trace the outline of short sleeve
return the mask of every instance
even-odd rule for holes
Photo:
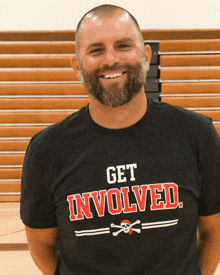
[[[47,150],[45,150],[46,146],[43,146],[39,143],[38,146],[33,146],[31,141],[28,147],[25,158],[23,166],[21,182],[21,191],[20,212],[21,218],[24,224],[32,228],[39,229],[57,227],[55,211],[51,194],[50,193],[50,175],[51,157]]]
[[[213,124],[209,121],[205,126],[203,130],[204,135],[200,135],[200,139],[199,152],[198,157],[202,184],[201,187],[201,194],[199,204],[199,215],[204,216],[215,214],[220,212],[220,139],[218,134]]]

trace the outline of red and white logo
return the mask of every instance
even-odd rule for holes
[[[90,236],[106,234],[110,234],[111,232],[110,228],[118,228],[119,230],[111,233],[113,236],[117,236],[122,232],[126,233],[127,235],[129,232],[130,236],[133,232],[133,231],[137,233],[141,233],[141,230],[160,228],[169,227],[177,225],[179,220],[175,219],[176,220],[170,220],[154,222],[146,223],[141,223],[140,219],[132,223],[128,220],[123,220],[120,225],[117,225],[113,223],[111,223],[110,227],[93,229],[89,229],[79,231],[75,231],[75,235],[78,237],[86,236]],[[135,228],[134,226],[140,224],[141,229],[139,228]]]
[[[119,228],[119,230],[115,232],[111,233],[114,235],[112,236],[117,236],[118,234],[122,232],[127,233],[129,233],[131,235],[134,230],[135,232],[140,233],[141,231],[141,229],[137,228],[133,228],[134,225],[142,223],[140,221],[140,220],[135,221],[137,222],[132,223],[128,220],[123,220],[120,225],[115,225],[113,222],[111,225],[112,228]]]

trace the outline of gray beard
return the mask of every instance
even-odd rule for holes
[[[82,78],[83,85],[87,88],[89,94],[90,94],[95,98],[101,103],[106,106],[113,107],[118,107],[128,103],[140,92],[145,82],[146,77],[147,73],[146,69],[145,58],[143,57],[141,61],[133,66],[133,65],[126,64],[123,66],[116,64],[111,67],[105,65],[102,69],[98,69],[91,73],[84,70],[82,65],[80,62],[80,70]],[[124,87],[118,87],[118,84],[111,84],[108,88],[104,88],[100,82],[99,76],[106,71],[110,72],[119,69],[126,70],[127,75],[127,79],[123,86]]]

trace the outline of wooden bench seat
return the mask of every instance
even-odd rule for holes
[[[0,127],[0,137],[8,138],[13,137],[22,137],[22,138],[26,137],[30,138],[31,137],[38,132],[46,128],[46,126],[22,126],[18,127]]]
[[[70,68],[65,69],[65,68],[59,69],[61,68],[55,68],[49,69],[43,68],[41,69],[30,69],[32,70],[20,69],[17,70],[13,69],[0,69],[0,81],[8,82],[13,81],[43,81],[79,81],[76,76],[74,71]]]
[[[207,108],[220,107],[220,97],[212,96],[213,97],[195,96],[192,97],[180,96],[173,97],[175,96],[171,97],[165,97],[163,98],[163,102],[167,102],[168,103],[186,108]]]
[[[8,165],[23,165],[24,158],[24,154],[0,154],[0,164],[1,166]]]
[[[20,195],[18,195],[12,194],[12,193],[17,192],[15,193],[20,193],[21,184],[20,183],[21,176],[22,170],[21,168],[9,169],[0,169],[1,178],[0,185],[0,193],[4,193],[4,195],[0,194],[0,202],[14,201],[20,201]],[[9,194],[11,193],[11,195],[6,195]]]
[[[143,29],[141,30],[144,40],[155,40],[159,41],[166,40],[175,40],[180,39],[178,40],[201,39],[215,39],[220,36],[220,30],[212,28],[207,28],[203,29],[156,29],[158,30],[152,29]],[[29,30],[23,31],[15,30],[6,30],[8,31],[0,30],[0,41],[75,41],[75,30]]]
[[[216,51],[220,51],[220,39],[204,39],[198,40],[200,39],[196,40],[174,40],[160,41],[159,48],[159,50],[161,53],[166,52],[198,52],[209,51],[211,52]]]
[[[0,152],[25,152],[28,146],[30,140],[0,140]]]
[[[6,202],[8,201],[17,202],[15,201],[19,202],[20,200],[20,195],[15,195],[16,193],[20,193],[21,191],[21,183],[16,181],[17,182],[10,181],[12,182],[2,182],[0,183],[0,202]],[[9,194],[8,193],[14,194],[12,195],[5,195],[5,194]],[[4,194],[3,196],[1,193],[5,193]]]
[[[21,179],[22,169],[20,168],[14,168],[16,169],[12,168],[13,169],[8,168],[10,169],[0,169],[1,175],[1,179],[5,180],[7,179],[11,181],[12,180],[19,180]]]
[[[218,124],[216,124],[215,127],[219,135],[220,135],[220,125]]]
[[[74,54],[75,52],[75,42],[12,42],[14,43],[8,42],[1,42],[0,45],[0,54]]]
[[[3,195],[5,196],[0,196],[0,202],[5,203],[10,202],[14,202],[12,203],[18,202],[19,204],[20,200],[20,195],[18,196],[7,196]],[[6,245],[5,249],[3,246],[3,250],[7,250],[8,248]],[[18,246],[19,248],[21,247],[19,246]],[[2,245],[1,246],[2,248]]]
[[[17,181],[10,181],[6,182],[2,181],[4,182],[0,182],[0,202],[19,202],[20,200],[20,195],[21,194],[17,195],[16,194],[21,192],[21,183]],[[11,196],[9,195],[5,195],[7,194],[11,194]]]
[[[212,54],[206,55],[202,54],[200,55],[164,55],[160,56],[160,66],[163,67],[174,67],[193,66],[220,66],[220,54]]]
[[[15,85],[16,84],[1,84],[0,82],[0,96],[14,95],[18,96],[20,95],[24,96],[31,95],[86,95],[88,94],[86,89],[85,88],[82,84],[75,83],[67,84],[69,83],[53,84],[50,83],[46,84],[21,84],[19,83]]]
[[[20,192],[21,190],[21,183],[16,181],[12,181],[10,182],[1,182],[0,185],[0,193],[3,192],[7,193],[8,192]]]
[[[6,30],[8,31],[1,30],[0,33],[0,41],[74,41],[75,39],[75,31],[71,30],[43,30],[28,30],[24,31],[16,30]]]
[[[18,196],[10,195],[12,196],[8,195],[7,196],[3,195],[5,196],[0,195],[0,202],[4,203],[9,202],[20,202],[20,195]]]
[[[62,120],[73,113],[74,112],[69,112],[65,111],[61,112],[52,111],[48,112],[21,112],[17,113],[15,112],[5,113],[1,113],[0,111],[0,124],[6,123],[4,124],[11,123],[37,123],[54,123],[58,122]]]
[[[176,95],[181,94],[216,94],[220,93],[220,81],[218,82],[207,82],[187,83],[162,83],[161,86],[161,96],[165,95],[169,95],[176,94]]]
[[[198,110],[197,112],[204,115],[209,117],[212,118],[213,122],[220,122],[220,110],[216,110],[204,111],[204,110],[202,111]]]
[[[160,78],[162,82],[168,80],[186,80],[190,81],[191,80],[195,80],[220,79],[220,67],[207,67],[209,68],[203,67],[199,67],[197,68],[161,68],[160,74]]]
[[[88,104],[89,101],[88,98],[55,98],[51,97],[53,98],[20,98],[12,99],[4,98],[0,98],[0,110],[13,110],[25,110],[25,109],[32,110],[43,109],[47,110],[48,109],[52,110],[59,109],[78,109]]]
[[[148,29],[142,30],[142,35],[145,40],[155,40],[159,41],[168,40],[174,41],[175,40],[185,40],[206,39],[215,39],[219,37],[220,37],[220,29],[208,28],[204,28],[206,29],[156,29],[158,30],[152,29]],[[35,32],[34,35],[36,35]]]
[[[60,68],[71,67],[71,65],[70,61],[71,57],[69,56],[55,56],[51,55],[45,56],[19,56],[21,55],[15,56],[6,56],[8,55],[1,56],[0,54],[0,68],[57,68],[55,67]]]

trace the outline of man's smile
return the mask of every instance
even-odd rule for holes
[[[100,75],[101,78],[106,79],[113,79],[118,78],[125,74],[127,72],[121,72],[119,73],[113,73],[109,74],[111,73],[107,74],[104,74]]]

